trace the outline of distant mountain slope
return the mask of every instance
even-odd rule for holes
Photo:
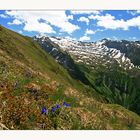
[[[0,26],[0,129],[18,129],[22,130],[29,129],[39,130],[44,129],[49,129],[53,130],[56,129],[60,130],[73,129],[128,129],[140,129],[140,117],[136,114],[126,109],[119,105],[111,104],[106,104],[103,99],[101,95],[97,93],[94,89],[90,87],[85,85],[78,81],[73,79],[65,69],[50,55],[41,48],[32,38],[26,37]],[[44,105],[47,109],[46,115],[41,113]],[[63,106],[67,103],[67,106]]]
[[[107,68],[110,64],[114,63],[118,63],[119,66],[125,69],[131,69],[136,66],[137,67],[139,67],[140,51],[140,42],[138,41],[124,41],[126,40],[119,41],[115,41],[104,39],[100,41],[94,42],[82,42],[68,39],[64,38],[50,37],[50,40],[60,46],[60,48],[71,54],[74,57],[75,61],[84,63],[91,66],[95,69],[98,65],[105,65]]]

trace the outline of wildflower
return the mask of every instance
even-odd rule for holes
[[[57,108],[54,106],[52,108],[52,112],[55,112]]]
[[[70,107],[70,104],[66,104],[66,107]]]
[[[63,102],[63,105],[67,107],[70,107],[70,104],[68,104],[65,102]]]
[[[42,107],[42,114],[43,114],[47,115],[48,113],[46,107]]]
[[[61,107],[60,106],[58,103],[56,106],[57,109]]]
[[[66,102],[63,102],[63,105],[66,105]]]

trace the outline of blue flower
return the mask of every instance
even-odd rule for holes
[[[66,104],[66,107],[70,107],[70,104]]]
[[[66,104],[66,107],[70,107],[70,104]]]
[[[48,113],[46,107],[42,107],[42,114],[43,114],[47,115]]]
[[[60,106],[58,103],[56,106],[57,109],[61,107]]]
[[[55,112],[57,108],[54,106],[52,108],[52,112]]]
[[[63,105],[66,105],[66,102],[63,102]]]
[[[63,105],[67,107],[70,107],[70,104],[68,104],[65,102],[63,102]]]

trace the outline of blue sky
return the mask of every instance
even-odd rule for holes
[[[39,34],[45,34],[51,36],[59,36],[63,37],[70,38],[82,41],[96,41],[105,38],[119,40],[123,39],[130,40],[140,40],[140,12],[139,10],[135,11],[121,10],[113,10],[97,11],[93,10],[89,11],[72,11],[68,10],[64,11],[13,11],[7,10],[9,11],[0,11],[0,24],[8,28],[27,36],[33,36]]]

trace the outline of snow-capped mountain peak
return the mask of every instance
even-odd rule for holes
[[[103,65],[107,67],[110,67],[110,65],[114,64],[114,63],[119,65],[119,67],[121,67],[125,69],[131,69],[135,67],[136,66],[132,63],[131,59],[127,53],[127,49],[128,50],[135,44],[136,47],[136,43],[135,42],[123,41],[117,41],[119,40],[114,41],[106,39],[103,39],[96,42],[84,42],[73,40],[69,38],[60,37],[56,37],[52,36],[53,37],[48,37],[44,36],[46,37],[42,37],[42,42],[46,41],[45,40],[45,38],[49,38],[49,40],[58,45],[56,46],[58,47],[64,51],[65,51],[71,55],[74,60],[78,63],[83,63],[87,65],[90,65],[94,70],[99,65]],[[138,42],[137,43],[138,48],[140,44],[139,42]],[[136,67],[139,68],[139,66]],[[39,38],[40,40],[40,37]]]

